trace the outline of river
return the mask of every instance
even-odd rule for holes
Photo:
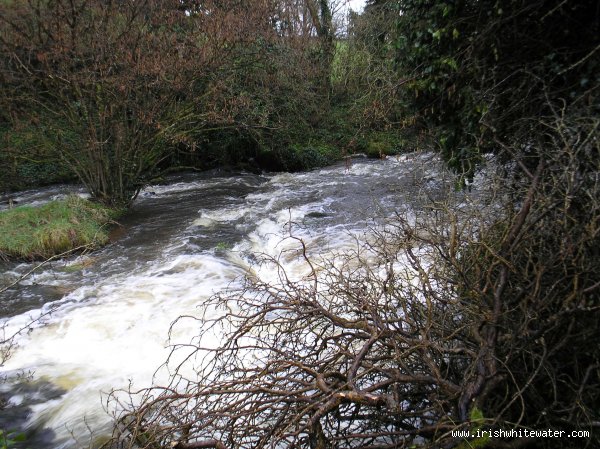
[[[25,432],[29,449],[86,447],[90,441],[111,432],[110,403],[106,411],[106,394],[115,388],[144,387],[167,381],[157,368],[165,361],[171,344],[187,341],[198,333],[192,322],[168,339],[169,326],[179,315],[201,315],[203,302],[216,292],[235,284],[243,275],[254,269],[256,254],[278,255],[285,247],[284,237],[291,231],[303,239],[314,254],[345,250],[364,238],[371,226],[380,226],[397,213],[408,215],[418,213],[424,198],[442,195],[450,182],[441,178],[440,162],[430,153],[417,153],[380,160],[353,159],[351,164],[345,163],[305,173],[256,174],[215,171],[171,176],[165,184],[149,186],[142,191],[131,212],[122,220],[116,240],[98,252],[46,265],[0,296],[0,312],[7,336],[21,328],[26,329],[16,339],[17,345],[0,371],[0,394],[7,405],[0,412],[0,428]],[[19,203],[39,203],[72,191],[73,187],[59,186],[16,195]],[[3,264],[0,287],[32,268],[32,264]],[[287,268],[293,272],[293,260]]]

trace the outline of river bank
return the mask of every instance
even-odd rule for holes
[[[78,249],[96,249],[109,241],[109,228],[122,211],[106,207],[75,195],[70,195],[64,199],[52,201],[43,205],[33,206],[16,206],[0,212],[0,259],[34,260],[39,259],[45,259],[62,254],[67,254]]]

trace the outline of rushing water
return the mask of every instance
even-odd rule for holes
[[[0,390],[8,405],[0,413],[0,427],[26,431],[29,449],[86,447],[91,434],[100,435],[110,430],[110,416],[102,407],[107,394],[112,388],[142,387],[167,381],[156,370],[169,354],[169,344],[178,341],[185,342],[198,333],[195,327],[179,327],[171,340],[167,341],[169,325],[181,314],[200,314],[203,302],[215,292],[225,288],[253,268],[255,253],[276,255],[284,249],[284,237],[290,230],[305,240],[308,246],[321,252],[343,250],[372,226],[400,211],[410,214],[418,210],[421,194],[435,196],[444,188],[437,161],[431,154],[415,154],[381,161],[361,160],[300,174],[237,174],[214,172],[181,175],[171,178],[168,184],[152,186],[142,192],[131,213],[121,222],[120,237],[112,244],[97,253],[46,265],[0,297],[0,316],[4,316],[6,335],[25,329],[16,339],[18,345],[1,369],[0,375],[7,377]],[[39,202],[64,193],[64,187],[23,194],[15,199],[22,203]],[[0,287],[32,268],[31,264],[5,265],[0,276]]]

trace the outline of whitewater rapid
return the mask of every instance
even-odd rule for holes
[[[276,256],[295,244],[285,237],[291,233],[304,241],[313,255],[346,250],[364,238],[370,226],[380,226],[396,214],[417,214],[422,198],[438,196],[446,187],[439,161],[431,154],[414,154],[383,160],[358,160],[304,173],[262,174],[214,172],[178,175],[167,184],[146,187],[130,214],[123,221],[123,236],[100,252],[54,263],[40,270],[1,297],[5,336],[25,328],[16,338],[17,345],[0,371],[5,380],[0,386],[0,393],[7,400],[0,426],[26,432],[29,448],[69,449],[83,446],[111,432],[110,404],[106,405],[107,394],[114,389],[160,385],[168,381],[168,370],[158,369],[169,355],[172,344],[188,342],[198,331],[198,321],[182,321],[168,338],[170,325],[178,316],[220,313],[202,308],[211,295],[237,285],[246,273],[269,280],[273,272],[255,265],[257,254]],[[0,281],[7,282],[30,268],[31,264],[7,265]],[[293,258],[282,259],[288,271],[302,276],[305,266]],[[50,188],[45,194],[31,194],[37,203],[54,194]]]

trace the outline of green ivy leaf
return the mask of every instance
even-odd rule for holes
[[[485,420],[482,410],[477,407],[473,407],[473,408],[470,413],[470,421],[474,424],[475,424],[477,429]]]
[[[457,63],[455,59],[451,57],[446,57],[448,58],[443,58],[442,61],[443,64],[448,66],[455,70],[459,69]]]

